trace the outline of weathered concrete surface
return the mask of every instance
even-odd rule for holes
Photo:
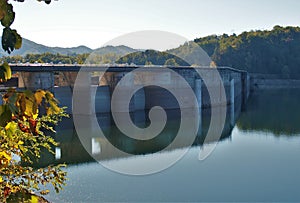
[[[41,89],[52,90],[52,89],[54,86],[54,73],[52,72],[36,72],[32,73],[28,72],[21,72],[19,75],[18,80],[19,78],[18,85],[19,83],[19,88],[33,89],[33,90],[37,89]]]
[[[177,69],[171,69],[180,75],[179,76],[183,77],[185,80],[194,91],[196,98],[201,98],[201,103],[199,100],[199,106],[204,107],[204,108],[219,105],[227,105],[232,102],[230,93],[231,89],[231,80],[234,80],[234,98],[245,98],[243,104],[246,101],[250,93],[250,78],[247,73],[248,72],[239,71],[229,68],[221,68],[216,71],[216,69],[207,68],[197,69],[201,72],[201,76],[209,79],[207,84],[204,83],[198,72],[190,68],[183,69],[181,68]],[[166,109],[174,109],[178,108],[178,102],[168,90],[153,85],[143,88],[145,95],[145,109],[149,109],[154,106],[161,106]],[[176,74],[165,72],[162,69],[157,83],[164,80],[169,90],[175,89],[183,95],[186,90],[184,85],[179,82],[180,78]],[[115,82],[108,85],[114,88],[126,73],[116,73],[110,74],[111,80]],[[212,102],[208,92],[209,88],[216,96]],[[194,106],[192,98],[190,97],[187,105],[189,109]],[[151,78],[154,82],[156,75],[151,77],[147,72],[145,77]],[[223,86],[225,90],[225,95],[221,95],[221,87]],[[131,83],[138,83],[135,78]],[[221,75],[222,81],[218,80]],[[143,78],[144,80],[148,79]]]
[[[111,106],[111,102],[110,104],[111,98],[109,88],[108,86],[92,86],[90,92],[89,93],[85,92],[84,93],[87,97],[91,97],[92,91],[95,96],[95,100],[91,100],[91,104],[86,103],[86,98],[84,98],[84,102],[82,102],[82,112],[77,112],[78,114],[82,114],[86,113],[85,108],[91,108],[91,114],[96,113],[105,113],[110,112]],[[67,109],[67,113],[72,114],[73,112],[72,106],[73,89],[70,87],[55,87],[53,90],[55,97],[59,100],[60,104],[60,106],[64,106],[68,107]]]
[[[82,92],[78,89],[80,95],[77,99],[81,100],[76,108],[78,112],[73,112],[73,103],[72,101],[74,84],[78,75],[80,67],[74,66],[67,67],[61,66],[54,66],[48,67],[42,66],[26,67],[12,66],[13,71],[21,71],[19,81],[20,85],[30,89],[48,89],[52,90],[62,106],[68,106],[68,113],[84,114],[105,113],[111,111],[111,105],[118,111],[122,112],[125,109],[129,109],[130,112],[134,111],[150,109],[155,106],[160,106],[166,109],[174,109],[178,108],[178,102],[175,98],[167,89],[171,90],[174,89],[182,95],[190,88],[195,92],[195,98],[184,98],[184,107],[191,108],[195,107],[198,98],[199,107],[205,108],[210,106],[227,105],[235,102],[232,100],[239,98],[245,103],[249,95],[250,89],[250,81],[247,72],[237,70],[230,68],[213,68],[201,67],[197,68],[183,67],[170,68],[170,71],[164,67],[147,67],[147,73],[127,76],[130,71],[140,70],[141,67],[105,67],[97,66],[85,67],[83,75],[81,79],[83,84],[89,86],[88,90],[83,87]],[[128,107],[128,102],[121,99],[115,101],[111,104],[111,99],[115,88],[124,77],[131,77],[120,85],[123,86],[121,94],[127,96],[132,90],[132,88],[140,87],[140,90],[132,97]],[[154,83],[143,88],[140,86],[145,82],[150,81]],[[208,89],[215,95],[212,100],[209,93]],[[158,83],[162,83],[166,89],[158,87]],[[106,71],[102,80],[98,77]],[[225,95],[221,92],[223,87],[225,91]],[[234,96],[232,98],[232,92],[234,92]]]

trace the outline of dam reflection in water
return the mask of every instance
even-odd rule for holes
[[[231,138],[231,133],[237,119],[241,111],[241,102],[236,102],[235,107],[231,106],[225,106],[213,107],[219,112],[226,111],[226,120],[221,137],[218,133],[213,133],[211,137],[206,137],[211,120],[211,109],[202,109],[199,113],[200,118],[197,124],[191,122],[195,122],[194,109],[186,109],[181,112],[177,109],[165,111],[167,115],[167,122],[165,127],[161,133],[153,139],[147,140],[136,140],[125,135],[118,129],[114,122],[111,114],[97,114],[97,123],[89,122],[89,115],[84,118],[89,125],[89,129],[82,129],[85,133],[84,138],[79,138],[76,131],[72,117],[68,119],[64,119],[56,128],[57,134],[53,135],[58,143],[59,141],[59,146],[54,149],[55,155],[44,152],[41,158],[35,166],[41,167],[53,164],[65,163],[69,165],[90,162],[97,160],[109,160],[128,157],[128,154],[135,155],[143,155],[157,153],[169,146],[174,140],[178,132],[181,121],[181,115],[184,114],[186,119],[190,119],[192,127],[184,131],[186,139],[180,139],[168,149],[169,151],[191,147],[191,145],[188,141],[194,134],[194,130],[193,126],[198,125],[198,132],[196,137],[193,142],[192,146],[197,146],[202,147],[203,143],[209,143],[216,142]],[[130,114],[132,122],[139,128],[147,128],[150,124],[148,113],[150,112],[142,111],[137,111]],[[102,129],[104,136],[97,134],[97,124]],[[116,116],[123,117],[125,113],[117,113]],[[115,151],[115,147],[120,150]]]

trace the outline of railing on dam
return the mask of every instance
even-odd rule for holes
[[[56,97],[61,103],[61,105],[69,107],[69,113],[72,113],[72,104],[73,88],[79,72],[85,72],[86,81],[91,85],[87,97],[95,94],[95,100],[90,104],[95,106],[90,108],[94,110],[89,113],[97,113],[110,112],[111,108],[111,99],[113,91],[122,79],[127,73],[146,67],[142,66],[125,66],[121,65],[117,66],[86,65],[82,66],[76,65],[46,65],[33,64],[29,65],[11,65],[12,70],[18,78],[17,87],[21,88],[36,89],[49,89],[53,91]],[[234,103],[235,99],[240,99],[245,104],[250,92],[250,79],[247,72],[225,67],[212,68],[208,67],[176,67],[156,66],[146,66],[147,71],[158,73],[154,76],[148,73],[144,75],[154,81],[164,81],[167,88],[173,89],[184,92],[186,91],[179,82],[178,75],[166,71],[169,69],[184,78],[195,93],[199,107],[209,107],[213,105],[225,105]],[[142,87],[142,83],[135,76],[128,88],[129,93],[133,87],[141,86],[140,90],[135,93],[133,98],[130,102],[130,111],[143,110],[147,110],[154,106],[162,106],[166,109],[173,109],[178,108],[178,102],[172,96],[168,90],[154,86]],[[215,99],[210,98],[209,89],[217,93],[220,92]],[[119,101],[114,105],[120,107],[127,104]],[[186,98],[186,103],[194,103],[188,98]],[[224,87],[225,95],[220,91]],[[207,80],[202,80],[204,76]],[[126,90],[123,94],[127,94]]]

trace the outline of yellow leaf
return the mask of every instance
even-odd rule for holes
[[[33,195],[32,194],[30,202],[33,203],[38,203],[38,197],[37,197]]]
[[[11,156],[7,153],[3,151],[0,151],[0,156],[4,157],[7,161],[10,161],[11,160]]]
[[[33,115],[33,119],[36,120],[37,119],[39,114],[38,113],[38,108],[37,110],[37,114],[35,114]]]
[[[46,92],[42,90],[38,90],[37,92],[36,90],[35,96],[34,94],[37,104],[40,105],[42,101],[46,94]]]
[[[18,144],[19,145],[23,145],[25,143],[23,141],[19,141]]]
[[[7,80],[11,79],[12,75],[11,69],[7,62],[6,62],[4,63],[3,63],[2,67],[3,67],[5,71],[6,79]]]
[[[26,109],[24,113],[26,113],[24,114],[30,117],[37,112],[35,112],[34,100],[33,95],[28,95],[25,100]]]
[[[16,132],[17,127],[17,123],[13,122],[9,122],[5,127],[5,129],[8,133],[13,134]]]
[[[9,130],[12,126],[12,122],[10,122],[5,126],[5,130]]]

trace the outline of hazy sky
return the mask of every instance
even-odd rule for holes
[[[135,31],[146,30],[159,30],[171,32],[181,35],[191,40],[195,38],[212,34],[233,33],[239,33],[245,31],[260,29],[270,29],[277,24],[286,26],[287,25],[300,26],[300,0],[63,0],[55,1],[49,5],[32,0],[25,0],[25,3],[19,3],[9,0],[15,5],[16,19],[13,27],[16,28],[23,37],[48,46],[57,46],[68,47],[81,45],[85,45],[94,48],[100,47],[108,41],[123,34]]]

